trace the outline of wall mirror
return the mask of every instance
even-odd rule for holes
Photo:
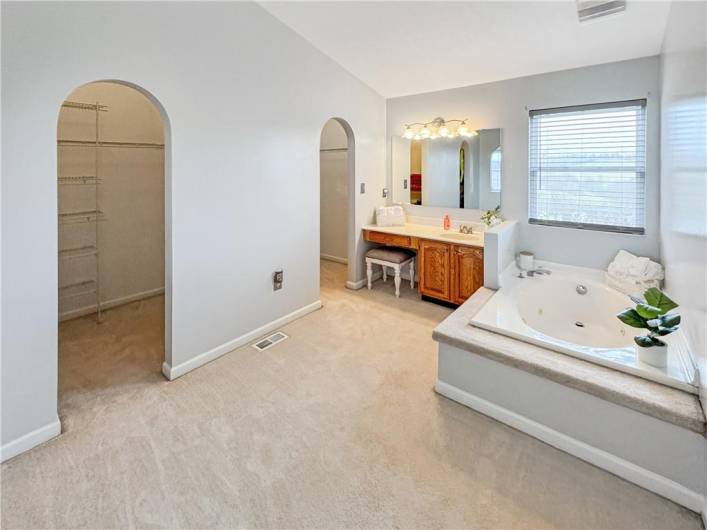
[[[391,166],[393,202],[435,207],[463,208],[489,210],[501,204],[503,155],[501,129],[479,129],[474,136],[460,136],[417,140],[396,136],[392,137],[392,162]]]

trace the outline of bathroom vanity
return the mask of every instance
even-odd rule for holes
[[[484,285],[484,233],[465,234],[426,225],[407,224],[403,226],[382,227],[374,225],[363,226],[363,236],[366,241],[413,250],[417,252],[419,291],[422,296],[458,305],[462,303]]]

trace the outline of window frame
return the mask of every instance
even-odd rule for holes
[[[566,106],[529,110],[528,119],[528,223],[535,225],[577,229],[636,235],[646,235],[647,186],[647,167],[648,163],[647,156],[648,124],[647,115],[648,111],[647,98],[629,100]],[[532,186],[537,185],[537,170],[532,167],[531,153],[533,149],[532,136],[533,118],[539,115],[567,113],[588,110],[600,110],[625,107],[638,106],[643,108],[643,129],[642,134],[644,139],[643,152],[643,160],[644,164],[643,171],[634,172],[642,175],[643,187],[642,193],[643,203],[643,213],[642,226],[636,227],[567,221],[534,218],[531,216]]]

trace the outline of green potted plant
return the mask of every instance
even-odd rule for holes
[[[668,313],[679,306],[665,294],[657,288],[650,288],[644,292],[643,299],[631,297],[636,304],[635,308],[629,308],[617,315],[618,319],[624,323],[634,328],[647,329],[648,333],[634,337],[639,360],[656,367],[665,367],[667,363],[667,345],[661,338],[678,330],[681,318],[678,313]]]
[[[481,216],[481,220],[488,228],[503,221],[504,219],[500,211],[500,204],[494,209],[488,210],[484,212]]]

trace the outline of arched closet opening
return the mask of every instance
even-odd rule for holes
[[[149,94],[133,85],[114,81],[100,81],[83,85],[72,92],[61,105],[57,125],[58,302],[59,324],[59,410],[65,429],[93,417],[106,396],[135,392],[143,385],[162,380],[161,367],[166,357],[166,335],[169,300],[165,304],[165,287],[170,281],[165,265],[166,219],[165,197],[166,137],[170,134],[164,111]]]
[[[354,235],[355,201],[355,143],[353,131],[348,123],[340,118],[332,118],[326,122],[321,132],[320,141],[320,287],[343,288],[352,275],[348,273],[353,267],[355,237]]]

